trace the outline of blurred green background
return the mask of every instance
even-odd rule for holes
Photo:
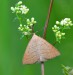
[[[10,7],[15,5],[19,0],[0,0],[0,75],[41,75],[40,68],[40,64],[27,65],[23,65],[22,62],[23,55],[26,47],[28,43],[28,40],[25,38],[24,38],[20,40],[21,35],[18,30],[19,22],[14,20],[15,16],[15,14],[12,14],[11,9],[10,11]],[[57,57],[56,58],[52,60],[47,60],[49,61],[45,62],[45,75],[63,75],[62,72],[61,68],[61,64],[62,64],[66,65],[71,66],[73,67],[73,26],[70,30],[66,31],[66,39],[61,42],[61,44],[56,44],[55,48],[56,47],[61,53],[61,56]],[[47,33],[46,40],[52,44],[53,44],[54,40],[55,42],[55,37],[53,32],[52,32],[51,28],[55,23],[56,20],[60,20],[59,21],[64,18],[68,17],[69,19],[70,17],[73,22],[73,0],[54,0],[54,3],[51,15],[48,29]],[[43,26],[44,26],[47,14],[50,1],[51,0],[22,0],[25,5],[30,9],[30,13],[29,17],[30,17],[34,16],[37,21],[38,22],[36,26],[35,25],[35,30],[40,30],[41,27],[42,30],[36,34],[42,36],[43,30]]]

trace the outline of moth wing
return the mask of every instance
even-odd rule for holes
[[[36,63],[39,59],[39,58],[36,48],[37,48],[36,45],[36,41],[38,40],[34,39],[36,40],[32,39],[31,39],[26,49],[23,59],[23,64],[31,64]]]
[[[48,59],[50,59],[55,58],[55,57],[60,55],[60,52],[52,45],[45,40],[41,39],[43,40],[42,44],[45,44],[43,46],[43,50],[42,48],[41,53],[45,60]]]

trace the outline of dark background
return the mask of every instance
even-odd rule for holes
[[[19,24],[19,22],[17,20],[15,21],[14,22],[15,14],[12,14],[12,10],[11,12],[10,7],[15,5],[19,0],[0,0],[0,75],[41,75],[40,68],[40,64],[27,65],[23,65],[22,62],[23,55],[26,47],[28,43],[28,40],[25,38],[24,38],[20,40],[21,35],[17,28],[18,28]],[[61,44],[56,44],[55,46],[61,53],[61,55],[52,60],[47,60],[49,61],[45,62],[45,75],[63,75],[62,72],[61,64],[62,64],[66,65],[71,66],[73,67],[73,26],[70,30],[66,31],[66,39],[61,42]],[[59,21],[64,18],[68,17],[69,19],[70,17],[73,22],[73,0],[54,0],[54,3],[51,15],[48,29],[47,34],[46,40],[52,44],[54,43],[55,39],[54,32],[53,34],[51,27],[52,29],[52,27],[55,23],[56,20],[60,20]],[[51,0],[22,0],[25,5],[30,9],[29,16],[30,17],[35,17],[36,21],[37,21],[37,25],[35,27],[35,31],[38,30],[42,29],[41,31],[36,34],[42,36],[43,32],[43,29],[47,15],[49,5],[50,1]]]

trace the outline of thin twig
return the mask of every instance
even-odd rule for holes
[[[48,26],[49,21],[52,8],[54,0],[51,0],[50,2],[49,11],[48,9],[48,14],[44,28],[43,38],[45,39],[46,38],[46,34]],[[44,75],[44,62],[41,62],[41,71],[42,75]]]
[[[50,5],[48,12],[48,15],[46,21],[44,28],[43,38],[45,39],[46,38],[46,34],[48,26],[49,21],[52,8],[54,0],[51,0]]]

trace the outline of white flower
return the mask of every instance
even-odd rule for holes
[[[67,24],[67,21],[63,20],[59,23],[63,26]]]
[[[15,12],[15,8],[13,7],[11,7],[12,12],[14,13]]]
[[[28,8],[24,5],[20,5],[20,7],[25,9]]]
[[[34,25],[36,22],[34,19],[34,17],[33,18],[32,16],[31,21]]]
[[[15,7],[15,9],[16,11],[20,9],[19,7]]]
[[[21,5],[20,8],[20,12],[21,10],[22,14],[27,14],[29,10],[25,5]]]
[[[31,20],[31,22],[34,22],[34,17],[32,17]]]
[[[60,28],[56,25],[54,25],[54,29],[59,30]]]
[[[27,20],[27,25],[31,26],[35,24],[36,22],[32,16],[31,21],[28,19]]]
[[[20,1],[16,4],[21,5],[22,3],[22,1]]]
[[[67,18],[63,19],[60,23],[61,26],[67,26],[67,27],[72,25],[72,20],[71,22],[70,18]]]
[[[67,21],[70,21],[70,18],[66,18],[63,20]]]
[[[28,35],[28,32],[24,32],[24,35]]]
[[[63,37],[65,34],[66,33],[62,33]]]
[[[30,9],[24,9],[26,10],[22,10],[22,14],[27,14],[29,10]]]
[[[57,28],[57,25],[54,25],[54,28]]]
[[[59,23],[63,26],[64,25],[64,21],[63,20]]]
[[[61,39],[62,36],[60,31],[59,31],[57,32],[56,33],[56,37],[59,39]]]
[[[30,23],[30,26],[33,26],[33,23]]]
[[[22,1],[20,1],[17,3],[18,5],[14,7],[11,7],[11,10],[15,13],[27,14],[29,10],[25,5],[22,5]]]
[[[26,22],[27,22],[27,25],[30,25],[30,20],[28,18]]]
[[[22,24],[20,24],[20,27],[22,27]]]
[[[30,9],[24,9],[23,7],[22,12],[22,14],[27,14],[29,10]]]
[[[53,32],[57,32],[57,30],[53,30]]]
[[[67,21],[63,20],[64,25],[68,24],[67,23]]]
[[[55,27],[52,27],[53,32],[57,32],[60,28],[56,25],[53,26]]]
[[[28,20],[27,18],[27,22],[30,22],[29,18]]]
[[[61,23],[58,21],[56,21],[56,24],[59,25]]]

